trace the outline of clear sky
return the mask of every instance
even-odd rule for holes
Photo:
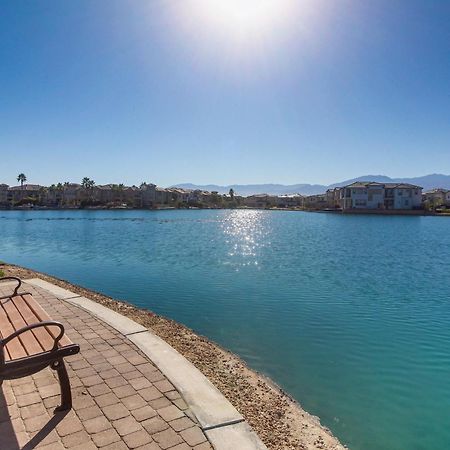
[[[450,174],[450,0],[121,0],[0,0],[0,181],[15,185],[18,172],[25,172],[30,183],[48,184],[66,181],[79,181],[87,175],[99,184],[107,182],[137,184],[145,180],[164,186],[182,182],[227,184],[238,183],[329,183],[366,174],[382,174],[395,177],[424,175],[433,172]]]

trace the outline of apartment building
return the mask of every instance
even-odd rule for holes
[[[405,183],[389,183],[367,182],[356,182],[340,188],[340,205],[343,210],[354,209],[373,209],[396,210],[405,210],[420,209],[422,206],[422,187]]]

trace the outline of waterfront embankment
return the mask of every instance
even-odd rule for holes
[[[17,276],[24,279],[38,277],[89,298],[147,327],[177,350],[190,361],[208,378],[213,382],[216,386],[240,412],[269,448],[274,450],[297,449],[340,449],[344,448],[327,428],[322,426],[317,418],[307,413],[291,398],[267,378],[249,369],[241,359],[184,326],[171,320],[134,306],[39,272],[13,265],[1,264],[0,269],[7,275]]]

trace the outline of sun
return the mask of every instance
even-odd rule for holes
[[[248,31],[255,32],[259,30],[263,30],[273,25],[283,16],[287,13],[293,2],[289,0],[192,0],[193,6],[203,17],[206,20],[220,27],[224,27],[230,31]]]
[[[225,73],[225,70],[233,70],[238,77],[243,77],[244,72],[254,76],[258,73],[255,68],[259,66],[265,72],[276,66],[276,60],[280,54],[286,54],[288,48],[295,45],[296,37],[312,26],[311,16],[315,13],[317,0],[172,0],[165,4],[170,6],[168,14],[170,28],[166,28],[170,40],[182,49],[183,55],[187,55],[199,67],[205,63],[218,73]]]
[[[176,5],[175,9],[179,28],[189,28],[191,35],[201,34],[211,40],[218,38],[231,43],[254,40],[283,32],[292,24],[292,19],[301,4],[308,0],[180,0]]]

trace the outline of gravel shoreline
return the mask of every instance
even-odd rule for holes
[[[346,448],[332,434],[330,430],[320,424],[319,419],[303,410],[299,404],[285,393],[269,379],[247,367],[245,363],[237,356],[173,320],[157,315],[148,310],[141,309],[129,304],[42,273],[10,264],[1,263],[0,268],[6,276],[16,276],[24,278],[38,277],[89,298],[122,314],[150,329],[157,335],[166,341],[197,367],[215,385],[246,419],[270,450],[314,449],[333,450],[341,450]]]

